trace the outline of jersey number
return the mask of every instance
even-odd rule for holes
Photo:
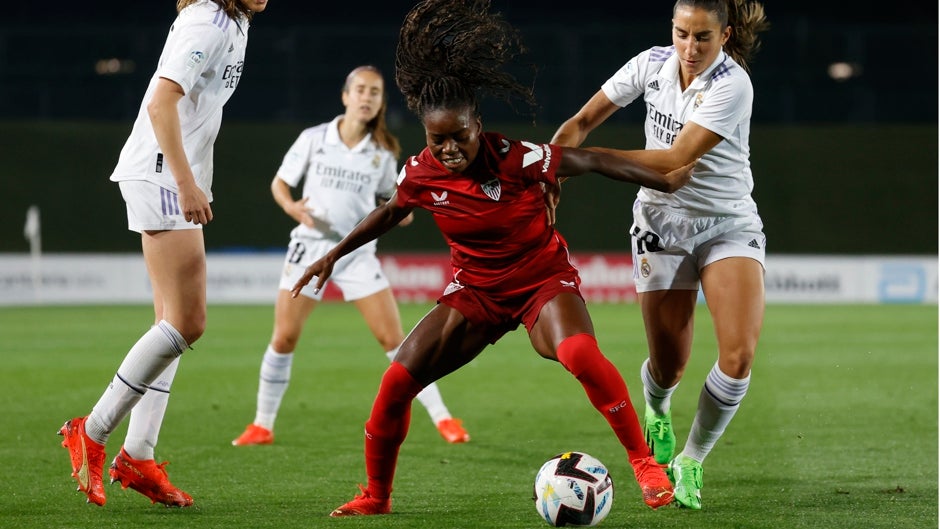
[[[642,230],[638,227],[634,227],[631,234],[636,240],[637,255],[645,254],[647,251],[654,252],[662,251],[663,249],[659,244],[661,239],[658,235],[650,231]]]
[[[298,264],[302,259],[306,251],[305,245],[301,241],[296,241],[290,245],[288,254],[287,261],[292,264]]]

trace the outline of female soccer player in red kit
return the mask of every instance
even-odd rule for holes
[[[412,401],[422,388],[467,364],[487,346],[523,323],[535,350],[544,358],[558,361],[579,380],[595,408],[603,415],[626,450],[646,503],[654,509],[672,501],[673,490],[662,466],[656,464],[647,445],[624,381],[614,365],[599,351],[590,316],[580,292],[578,271],[569,261],[567,244],[551,223],[542,186],[557,188],[559,178],[594,172],[618,180],[672,193],[690,179],[692,164],[664,175],[617,156],[590,150],[513,140],[492,132],[483,132],[477,97],[486,91],[510,102],[515,97],[534,107],[534,94],[500,68],[522,50],[514,29],[497,14],[488,13],[489,0],[428,0],[417,5],[407,16],[401,29],[396,58],[396,81],[409,106],[425,126],[427,149],[407,160],[399,176],[397,194],[373,211],[329,253],[309,266],[292,291],[295,296],[316,276],[318,289],[326,283],[338,258],[393,228],[416,207],[429,210],[450,247],[454,276],[435,306],[407,336],[382,380],[365,428],[365,454],[368,483],[354,499],[334,510],[332,516],[385,514],[391,511],[390,495],[400,447],[408,431]]]

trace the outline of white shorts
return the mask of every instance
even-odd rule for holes
[[[120,189],[126,205],[129,230],[140,233],[146,231],[202,229],[202,225],[186,221],[180,209],[177,194],[158,185],[144,180],[126,180],[119,182]]]
[[[744,216],[730,217],[689,217],[636,201],[633,210],[634,223],[630,230],[631,236],[635,285],[638,293],[659,290],[698,290],[700,286],[700,272],[705,266],[722,259],[732,257],[746,257],[756,260],[764,267],[766,238],[763,232],[763,223],[756,210]]]
[[[381,264],[371,247],[361,247],[344,256],[336,262],[328,282],[334,282],[341,291],[346,302],[363,298],[385,289],[390,288],[390,284],[382,269]],[[324,255],[336,245],[337,241],[303,238],[292,238],[289,244],[280,280],[279,289],[291,290],[309,265]],[[301,294],[318,301],[322,299],[326,286],[315,294],[316,278],[301,289]]]

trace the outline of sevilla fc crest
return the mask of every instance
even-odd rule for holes
[[[490,198],[495,201],[499,201],[501,194],[501,188],[500,181],[496,178],[495,178],[480,185],[484,193]]]

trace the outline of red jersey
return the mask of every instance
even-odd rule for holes
[[[451,173],[426,149],[406,161],[398,179],[397,199],[399,206],[429,210],[450,248],[455,282],[495,293],[509,294],[544,279],[546,275],[572,269],[564,240],[548,223],[541,182],[554,184],[562,153],[561,146],[509,140],[499,133],[481,133],[479,154],[464,172]]]

